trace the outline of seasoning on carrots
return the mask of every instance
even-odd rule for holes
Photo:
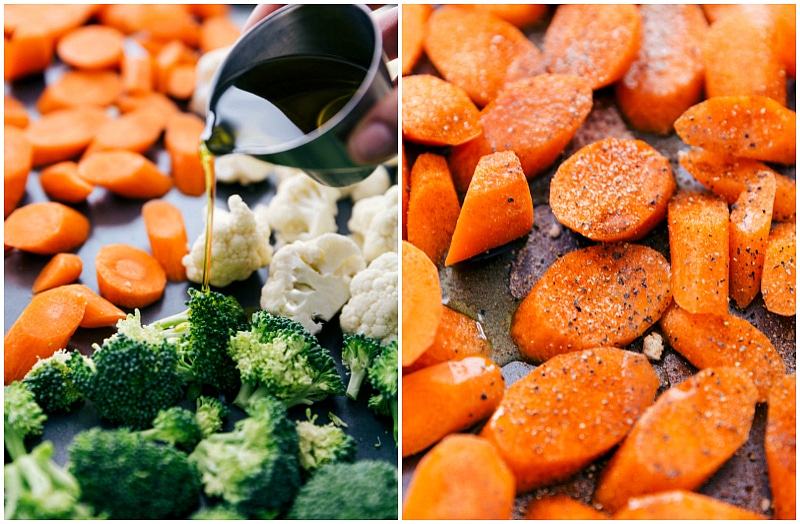
[[[436,266],[424,252],[407,241],[402,241],[401,251],[403,272],[402,285],[402,313],[401,362],[403,367],[412,365],[433,343],[442,314],[442,298],[438,271]]]
[[[765,306],[767,310],[780,315],[789,316],[796,315],[796,224],[792,222],[775,225],[770,232],[767,242],[763,273],[761,277],[761,291]]]
[[[403,77],[402,110],[402,123],[403,139],[432,146],[458,145],[464,143],[482,134],[479,111],[465,91],[459,87],[433,75],[420,74]]]

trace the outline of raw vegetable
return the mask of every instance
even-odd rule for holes
[[[199,196],[205,194],[206,184],[205,175],[198,152],[199,151],[200,137],[205,126],[205,121],[193,114],[187,113],[176,113],[167,120],[164,136],[164,143],[170,157],[170,170],[176,188],[184,194],[191,196]]]
[[[34,394],[21,381],[14,381],[4,387],[3,395],[4,409],[4,443],[5,449],[12,461],[27,454],[25,440],[31,437],[36,437],[42,434],[44,423],[48,418],[36,401]]]
[[[167,444],[183,451],[191,452],[203,436],[200,426],[193,412],[180,406],[173,406],[169,408],[160,410],[152,421],[152,427],[137,432],[147,440]]]
[[[51,62],[53,57],[54,51],[52,40],[48,34],[33,27],[24,27],[14,31],[9,39],[4,33],[4,81],[11,81],[17,80],[32,74],[44,71]]]
[[[398,403],[399,387],[398,346],[396,340],[383,345],[379,354],[375,356],[367,371],[367,379],[372,387],[373,393],[368,400],[368,407],[374,412],[379,415],[392,418],[393,424],[393,435],[395,443],[398,443],[400,421],[399,416]]]
[[[221,15],[207,17],[203,20],[200,27],[198,47],[200,52],[204,54],[214,50],[227,47],[233,45],[240,35],[240,28],[225,14]]]
[[[74,29],[59,39],[56,45],[56,52],[59,59],[66,64],[79,70],[90,70],[113,69],[118,66],[123,56],[124,36],[119,30],[108,26],[95,24],[85,25]]]
[[[86,358],[78,352],[60,349],[49,357],[38,360],[21,381],[33,394],[36,402],[46,414],[69,411],[73,408],[82,405],[84,398],[83,393],[75,382],[76,367],[81,359]]]
[[[317,415],[310,415],[310,408],[306,409],[307,420],[296,420],[296,430],[298,437],[298,444],[299,450],[298,455],[299,465],[306,474],[311,475],[323,465],[341,462],[347,462],[351,463],[355,461],[356,447],[356,442],[354,438],[345,432],[343,428],[331,422],[320,425],[316,423]]]
[[[767,310],[780,315],[791,316],[796,314],[796,224],[792,223],[777,224],[770,232],[767,242],[763,273],[761,279],[761,293]]]
[[[423,251],[406,241],[402,241],[402,265],[403,269],[402,290],[402,315],[401,362],[403,367],[412,365],[433,343],[442,314],[442,298],[438,271],[436,267]]]
[[[444,306],[434,341],[430,347],[410,366],[404,368],[404,372],[411,372],[438,363],[458,359],[465,356],[480,355],[489,356],[491,346],[480,323],[466,315],[456,311],[450,307]]]
[[[678,489],[634,497],[628,500],[627,504],[614,514],[614,519],[621,520],[661,520],[678,519],[711,520],[759,520],[764,519],[763,515],[737,507],[714,498],[687,490]]]
[[[396,252],[387,252],[375,259],[364,269],[355,274],[350,282],[350,298],[342,307],[339,317],[340,326],[344,334],[362,334],[386,344],[398,338],[398,299],[399,295],[398,276],[398,266],[399,258]]]
[[[93,106],[84,106],[56,110],[42,116],[30,124],[25,130],[25,136],[33,147],[33,166],[37,167],[75,158],[86,149],[102,126],[109,118],[103,109]]]
[[[402,50],[401,57],[401,74],[406,75],[411,72],[420,59],[423,53],[423,47],[425,35],[425,24],[429,15],[433,10],[432,6],[425,4],[403,4],[401,7],[401,16],[402,20],[401,39]]]
[[[37,293],[49,289],[74,282],[80,277],[82,271],[83,265],[81,258],[77,254],[71,253],[57,253],[52,258],[43,268],[34,281],[32,288],[33,293]]]
[[[182,213],[178,207],[166,200],[160,199],[153,199],[144,203],[141,211],[150,246],[151,253],[164,270],[168,281],[175,282],[181,282],[186,280],[186,269],[183,264],[183,257],[189,252],[187,235]]]
[[[767,425],[764,444],[767,464],[773,498],[774,513],[775,519],[796,519],[796,378],[795,374],[781,378],[772,385],[768,397]]]
[[[166,174],[152,161],[140,153],[124,150],[110,150],[97,152],[81,160],[78,165],[78,171],[80,176],[94,185],[106,188],[110,192],[129,199],[141,199],[145,200],[164,196],[173,186],[172,178]]]
[[[387,189],[383,194],[360,199],[353,205],[350,218],[347,223],[351,238],[359,245],[368,264],[382,254],[386,252],[396,252],[397,248],[399,231],[398,204],[398,193],[399,189],[395,183]]]
[[[342,358],[342,364],[348,370],[349,376],[346,392],[349,399],[356,400],[364,380],[367,376],[367,372],[374,359],[382,350],[380,341],[361,334],[350,335],[346,333],[343,335]]]
[[[84,202],[94,189],[94,185],[81,177],[78,171],[78,164],[73,161],[63,161],[49,166],[40,171],[39,176],[39,181],[45,194],[52,200],[58,201],[63,203],[74,204]]]
[[[467,8],[471,8],[480,12],[492,14],[520,28],[524,28],[542,20],[549,11],[547,4],[464,4]]]
[[[30,120],[26,106],[18,99],[13,96],[8,94],[4,94],[4,126],[11,126],[23,129],[29,124]]]
[[[48,83],[36,102],[36,108],[42,115],[62,109],[90,106],[98,108],[105,108],[113,104],[122,93],[122,82],[118,72],[109,70],[85,71],[70,69],[63,73],[57,80]]]
[[[425,74],[404,76],[403,81],[402,120],[403,136],[405,140],[432,146],[459,145],[480,135],[482,131],[479,119],[480,115],[478,109],[463,89],[436,76]]]
[[[530,520],[606,520],[611,518],[607,515],[591,506],[564,494],[555,494],[553,495],[546,495],[539,499],[533,499],[528,505],[525,514],[525,519]]]
[[[147,50],[136,50],[124,51],[120,64],[120,72],[124,95],[143,95],[152,92],[154,85],[154,75],[152,59]]]
[[[311,240],[326,233],[333,233],[338,230],[336,224],[338,191],[318,183],[308,176],[293,176],[279,185],[274,195],[263,212],[266,220],[275,235],[275,244],[278,248],[298,240]]]
[[[66,285],[59,288],[66,292],[74,293],[78,298],[86,303],[86,307],[84,313],[83,318],[80,323],[80,328],[89,328],[110,327],[126,317],[126,313],[118,307],[85,285],[76,283]]]
[[[33,147],[22,130],[5,124],[4,129],[4,217],[8,217],[21,201],[26,191],[26,185],[33,161]]]
[[[163,269],[152,255],[136,247],[125,244],[108,244],[101,247],[95,258],[95,267],[100,295],[119,307],[130,309],[147,307],[162,298],[166,285],[166,275]]]
[[[50,255],[71,250],[80,246],[87,240],[90,230],[89,220],[83,215],[72,208],[56,202],[35,202],[15,209],[6,219],[4,223],[4,244],[9,247],[16,248],[23,251],[43,255]]]
[[[158,141],[164,129],[166,117],[161,113],[149,108],[143,108],[125,113],[109,121],[100,128],[84,154],[86,156],[102,151],[123,150],[144,154]]]

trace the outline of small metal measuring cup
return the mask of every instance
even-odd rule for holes
[[[373,106],[393,89],[383,50],[381,32],[366,6],[355,4],[307,4],[285,6],[260,21],[239,39],[217,71],[211,86],[206,126],[201,138],[213,155],[244,153],[272,163],[301,169],[323,185],[340,187],[359,182],[373,172],[376,166],[358,164],[349,156],[346,145],[349,134]],[[319,56],[346,61],[361,67],[366,71],[355,94],[332,116],[313,131],[277,144],[250,140],[248,144],[237,144],[236,130],[227,125],[224,111],[218,107],[220,97],[237,79],[257,65],[272,60],[283,60],[296,56]],[[254,111],[253,120],[262,117]],[[273,82],[272,78],[264,78],[262,82]]]

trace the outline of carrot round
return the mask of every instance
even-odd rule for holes
[[[236,42],[240,35],[240,28],[233,22],[229,16],[224,15],[204,18],[199,29],[199,49],[201,53],[206,53],[218,49],[230,46]]]
[[[768,398],[767,426],[764,441],[767,465],[773,497],[774,515],[776,519],[796,519],[796,379],[796,375],[782,377],[771,387]]]
[[[148,92],[134,93],[123,94],[116,102],[116,105],[120,112],[125,113],[131,112],[140,109],[149,109],[157,112],[167,117],[180,112],[176,103],[163,93],[153,91]]]
[[[480,434],[495,444],[517,479],[517,492],[521,493],[569,477],[619,443],[642,411],[652,404],[659,384],[655,371],[643,355],[615,348],[595,348],[588,350],[555,356],[509,387],[497,409]]]
[[[145,307],[155,302],[161,298],[164,292],[166,284],[166,274],[156,259],[148,253],[138,248],[125,244],[110,244],[102,247],[98,252],[95,259],[97,278],[100,295],[119,307],[132,309]]]
[[[421,144],[439,146],[462,144],[482,134],[479,111],[465,91],[459,87],[435,76],[426,74],[410,75],[403,78],[402,108],[402,127],[404,139]]]
[[[142,214],[152,254],[164,269],[168,280],[174,282],[186,281],[186,270],[181,259],[190,251],[186,230],[181,210],[167,200],[154,199],[146,202],[142,207]]]
[[[455,434],[446,437],[429,451],[420,461],[416,467],[405,494],[403,505],[403,519],[409,520],[420,519],[469,519],[473,520],[484,519],[498,520],[511,518],[514,504],[515,490],[514,477],[494,447],[486,440],[475,435]]]
[[[671,265],[671,285],[675,302],[690,313],[728,314],[729,262],[729,213],[727,203],[720,197],[706,193],[680,191],[670,200],[668,208],[668,228]]]
[[[65,292],[62,288],[57,288],[35,294],[29,303],[4,336],[4,382],[6,386],[14,381],[21,380],[39,359],[47,358],[60,349],[65,348],[70,339],[79,326],[84,314],[85,302],[69,292]]]
[[[628,500],[625,506],[614,514],[614,520],[672,520],[676,519],[687,520],[762,520],[764,516],[705,495],[681,489],[676,489],[653,494],[634,497]]]
[[[402,369],[404,373],[418,370],[438,363],[474,355],[489,355],[490,344],[479,322],[462,313],[456,311],[445,305],[442,309],[442,315],[433,344],[409,367]]]
[[[401,209],[401,232],[402,240],[407,240],[407,214],[410,195],[410,169],[405,151],[405,147],[404,144],[401,148],[401,155],[400,166],[401,172],[400,177]]]
[[[166,120],[166,115],[153,109],[140,109],[120,115],[116,118],[110,120],[99,129],[84,155],[90,155],[101,151],[120,150],[126,150],[144,154],[156,143],[161,136]]]
[[[508,22],[520,28],[524,28],[542,20],[547,15],[549,6],[546,4],[462,4],[465,8],[477,10],[479,12],[491,14]]]
[[[83,267],[82,259],[77,254],[71,253],[57,253],[53,257],[43,268],[34,281],[32,288],[33,293],[37,293],[60,286],[72,283],[80,277]]]
[[[123,54],[124,34],[114,27],[94,24],[82,26],[71,31],[58,40],[56,52],[61,61],[77,69],[90,70],[111,69],[115,68],[120,64]]]
[[[85,285],[77,284],[68,284],[59,288],[69,292],[73,293],[86,303],[86,307],[80,325],[81,328],[91,328],[110,327],[115,326],[118,321],[126,318],[127,314],[122,310],[95,292]]]
[[[151,56],[143,50],[137,53],[133,52],[125,52],[120,63],[120,71],[123,90],[123,94],[135,94],[133,95],[145,94],[153,90],[154,86],[154,70]]]
[[[439,363],[411,373],[404,374],[402,378],[402,455],[406,457],[423,451],[449,434],[462,431],[488,418],[500,402],[504,391],[504,382],[500,367],[485,356],[468,356],[461,359]]]
[[[147,199],[160,197],[166,194],[172,186],[172,179],[160,171],[157,165],[144,156],[136,152],[121,150],[100,151],[81,160],[78,165],[78,169],[80,176],[94,185],[103,187],[116,194],[127,198],[138,199]]]
[[[196,80],[196,73],[194,64],[178,64],[168,73],[165,89],[166,94],[178,100],[187,100],[191,98],[195,90]]]
[[[56,110],[78,106],[91,105],[102,107],[106,107],[114,103],[121,93],[123,88],[121,77],[116,71],[106,70],[91,71],[75,70],[68,70],[55,81],[47,84],[37,101],[36,108],[42,115]]]
[[[170,76],[177,66],[188,64],[195,65],[197,60],[194,50],[189,47],[179,40],[174,39],[169,41],[158,53],[154,55],[155,81],[155,87],[157,91],[167,93]]]
[[[675,122],[675,129],[679,137],[687,144],[730,156],[747,158],[783,164],[794,164],[796,160],[796,113],[770,98],[758,96],[728,96],[710,98],[691,107]]]
[[[519,160],[513,152],[507,151],[487,155],[479,161],[463,202],[445,261],[446,266],[463,261],[496,247],[503,245],[528,233],[533,225],[534,215],[530,190]]]
[[[544,41],[544,58],[548,73],[572,74],[583,78],[594,90],[614,83],[624,75],[635,58],[639,43],[641,28],[640,16],[636,6],[628,4],[592,4],[588,5],[569,4],[558,6],[545,34]]]
[[[763,273],[761,277],[761,291],[765,306],[767,310],[780,315],[789,316],[796,315],[796,223],[787,223],[777,224],[770,232],[767,242]]]
[[[445,157],[432,153],[423,153],[417,157],[411,169],[410,178],[410,189],[406,221],[408,241],[425,252],[438,267],[442,265],[451,242],[461,208]]]
[[[33,164],[33,147],[22,130],[12,126],[4,125],[4,218],[8,216],[19,204],[25,193],[28,177]]]
[[[608,515],[567,495],[561,494],[546,495],[541,498],[534,498],[529,504],[523,517],[527,520],[607,520],[611,518]]]
[[[33,147],[33,165],[36,167],[71,159],[82,153],[89,145],[102,125],[107,122],[109,117],[103,109],[93,106],[85,106],[57,110],[46,114],[29,125],[24,131],[26,137]]]
[[[79,212],[63,204],[55,202],[36,202],[17,208],[7,217],[4,223],[4,244],[9,247],[32,253],[43,255],[50,255],[71,250],[80,246],[87,240],[90,230],[89,220]]]
[[[673,489],[695,490],[704,482],[747,441],[752,423],[758,394],[746,372],[733,367],[705,369],[661,394],[654,404],[642,413],[625,439],[602,472],[593,499],[607,510],[613,512],[623,507],[631,497]]]
[[[199,196],[204,194],[206,187],[205,175],[199,155],[200,137],[204,128],[204,121],[194,114],[178,113],[170,117],[167,122],[164,138],[165,147],[169,153],[171,164],[171,174],[176,188],[183,193],[190,196]]]
[[[33,25],[25,25],[14,31],[10,38],[4,38],[4,81],[14,81],[32,74],[43,72],[51,63],[54,55],[54,47],[52,35],[46,29]]]
[[[39,177],[39,181],[45,194],[51,199],[57,201],[67,203],[79,203],[85,201],[94,189],[93,185],[81,177],[78,172],[78,164],[73,161],[63,161],[49,166],[41,171]]]
[[[4,96],[4,125],[8,125],[24,129],[29,124],[30,120],[26,106],[19,100],[10,95],[6,94]]]
[[[402,4],[401,9],[402,24],[401,27],[401,43],[402,47],[401,60],[401,75],[407,75],[412,71],[420,59],[423,53],[423,47],[425,35],[425,24],[430,14],[433,10],[433,6],[426,4]]]
[[[659,319],[672,301],[669,265],[663,255],[649,247],[625,243],[596,245],[570,252],[554,262],[522,301],[512,318],[511,337],[525,357],[542,363],[557,354],[600,346],[625,346],[640,336]]]
[[[608,138],[583,147],[560,165],[550,184],[550,205],[559,222],[576,232],[595,241],[613,242],[638,240],[648,233],[666,216],[668,203],[677,186],[668,159],[643,140]]]
[[[403,272],[402,285],[402,315],[401,360],[403,368],[412,365],[433,343],[442,313],[442,297],[437,267],[423,251],[406,241],[402,241],[401,255]]]
[[[97,9],[97,5],[93,4],[4,4],[4,28],[6,34],[11,34],[25,28],[35,28],[55,41],[71,30],[88,22]]]

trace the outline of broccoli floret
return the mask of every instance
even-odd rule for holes
[[[238,512],[236,509],[224,504],[218,504],[216,505],[202,508],[194,513],[188,518],[191,520],[247,520],[247,517]]]
[[[302,324],[291,319],[262,310],[253,314],[249,330],[237,332],[229,341],[229,350],[241,374],[242,386],[233,403],[244,409],[254,400],[267,395],[277,396],[288,407],[300,404],[308,405],[332,395],[344,394],[344,385],[330,353],[320,345],[315,337],[303,328]]]
[[[368,371],[368,380],[376,392],[368,400],[368,407],[380,415],[391,416],[394,424],[393,436],[396,444],[398,440],[398,348],[396,340],[384,346],[380,354],[376,356]]]
[[[306,473],[311,474],[323,465],[339,461],[346,462],[351,462],[355,461],[356,443],[353,437],[349,435],[340,427],[336,426],[333,422],[323,425],[316,425],[317,414],[312,416],[310,409],[306,409],[307,420],[301,420],[296,422],[299,441],[299,462],[301,467]]]
[[[202,430],[194,412],[178,406],[174,406],[167,409],[159,411],[153,422],[153,427],[139,432],[145,439],[166,443],[190,452],[203,437]]]
[[[196,409],[195,416],[201,430],[203,439],[221,430],[223,426],[224,420],[229,414],[230,410],[223,402],[216,398],[205,396],[201,396],[196,399]]]
[[[67,470],[62,468],[52,460],[54,450],[53,443],[48,440],[39,444],[28,454],[24,454],[4,466],[4,518],[18,520],[71,519],[82,520],[96,518],[90,506],[80,502],[81,490],[79,483]]]
[[[343,365],[349,370],[350,377],[347,385],[346,394],[351,399],[356,400],[368,369],[373,360],[380,352],[382,348],[379,340],[374,339],[361,334],[349,334],[345,333],[343,337],[342,360]]]
[[[41,435],[47,416],[36,401],[33,393],[21,381],[16,381],[5,387],[4,394],[4,441],[5,447],[11,459],[15,460],[26,453],[25,440],[30,437]]]
[[[70,411],[73,406],[80,404],[83,400],[83,395],[74,382],[74,364],[78,360],[84,358],[79,352],[73,352],[63,349],[59,349],[50,357],[39,360],[23,378],[23,382],[34,394],[37,402],[42,408],[45,413],[52,413],[66,411]]]
[[[190,514],[199,502],[201,487],[198,472],[185,453],[173,447],[148,440],[138,433],[122,428],[107,430],[93,428],[77,434],[69,448],[68,470],[78,481],[82,490],[81,500],[93,507],[95,511],[107,514],[110,519],[160,519],[184,517]]]
[[[309,520],[344,519],[348,520],[363,519],[367,520],[398,519],[398,480],[396,467],[387,462],[374,460],[362,460],[352,463],[338,462],[321,467],[298,492],[288,516],[289,519]]]
[[[259,399],[248,407],[246,418],[237,421],[232,431],[213,434],[200,442],[190,456],[190,460],[196,465],[201,474],[205,493],[211,498],[219,498],[238,512],[250,518],[275,517],[291,503],[300,483],[298,459],[298,438],[294,423],[288,417],[286,409],[280,400],[268,396]]]

